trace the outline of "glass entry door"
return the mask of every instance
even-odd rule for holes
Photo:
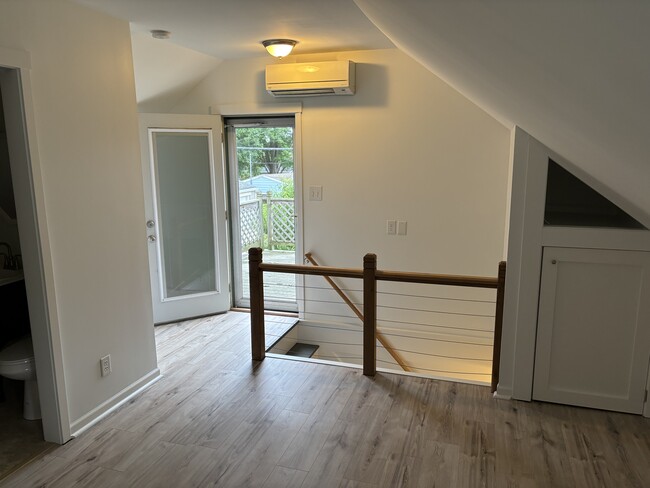
[[[214,116],[142,114],[141,118],[144,158],[143,174],[146,192],[147,237],[149,244],[151,279],[155,324],[226,311],[229,307],[228,272],[226,248],[225,193],[220,141],[221,127],[219,118]]]
[[[248,268],[248,248],[253,247],[262,247],[264,262],[294,264],[301,261],[299,223],[296,196],[300,191],[296,184],[297,176],[294,117],[226,119],[232,217],[232,235],[234,290],[235,306],[248,308],[250,304]],[[296,276],[289,274],[265,273],[265,308],[271,310],[297,311]]]

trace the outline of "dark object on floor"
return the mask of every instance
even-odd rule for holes
[[[318,349],[320,347],[317,345],[301,343],[297,343],[288,351],[287,351],[286,355],[300,357],[311,358]]]

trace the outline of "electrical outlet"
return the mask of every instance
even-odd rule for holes
[[[386,233],[389,235],[394,235],[396,234],[397,224],[395,220],[387,220],[386,223]]]
[[[405,221],[397,221],[397,234],[400,235],[406,235],[407,233],[407,222]]]
[[[309,189],[309,200],[312,201],[321,201],[322,199],[322,186],[310,186]]]
[[[112,371],[111,363],[111,359],[110,355],[106,355],[108,356],[105,356],[100,359],[100,363],[101,373],[102,377],[109,375]]]

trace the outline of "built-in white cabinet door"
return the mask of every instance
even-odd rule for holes
[[[643,412],[650,356],[650,253],[642,252],[563,248],[544,247],[536,347],[533,398],[537,400],[639,414]]]

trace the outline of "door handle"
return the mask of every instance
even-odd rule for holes
[[[153,242],[152,243],[156,241],[156,236],[154,235],[148,235],[148,237],[147,237],[149,242]]]

